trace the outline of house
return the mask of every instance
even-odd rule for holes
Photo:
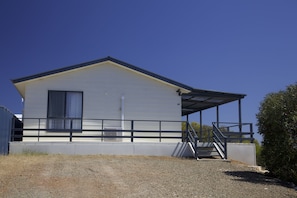
[[[238,101],[239,107],[239,122],[241,126],[241,101],[246,95],[196,89],[191,87],[111,57],[101,59],[42,73],[13,80],[11,80],[24,100],[23,119],[23,142],[38,144],[47,143],[68,142],[80,144],[84,142],[100,142],[104,145],[118,143],[133,143],[133,146],[148,143],[166,143],[174,145],[191,140],[192,149],[196,150],[199,139],[196,132],[187,125],[187,131],[182,130],[182,116],[187,116],[198,111],[202,116],[202,111],[209,108],[217,108],[217,127],[219,127],[219,106],[231,102]],[[120,150],[126,145],[122,144]]]

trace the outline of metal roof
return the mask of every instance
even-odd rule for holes
[[[62,68],[54,70],[33,75],[12,80],[12,81],[19,90],[17,83],[23,84],[22,83],[27,81],[49,76],[68,71],[82,68],[90,66],[94,64],[101,63],[106,61],[110,61],[114,63],[118,64],[118,66],[124,67],[135,71],[173,85],[178,87],[182,89],[188,90],[188,93],[180,93],[182,100],[182,116],[187,115],[203,110],[210,108],[227,103],[235,101],[245,97],[245,94],[239,94],[222,92],[206,90],[198,89],[193,88],[189,86],[170,79],[159,75],[127,63],[114,58],[109,56],[107,57],[83,63]]]
[[[229,93],[223,92],[213,91],[198,89],[193,89],[190,93],[182,94],[182,116],[191,114],[200,111],[214,107],[227,103],[235,101],[243,98],[247,95],[241,94]]]

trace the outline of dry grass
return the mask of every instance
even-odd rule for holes
[[[13,155],[0,157],[0,197],[247,197],[297,197],[296,191],[285,186],[277,180],[265,176],[242,164],[219,161],[198,161],[191,159],[183,159],[167,157],[123,156],[103,156],[99,155],[89,156],[46,155],[29,153],[22,155]]]

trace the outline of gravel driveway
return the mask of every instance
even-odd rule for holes
[[[11,156],[0,156],[0,197],[258,197],[262,198],[267,197],[297,197],[297,191],[287,186],[275,179],[265,176],[254,169],[242,164],[232,162],[203,160],[197,161],[193,159],[185,159],[166,157],[124,156],[78,156],[56,155],[9,155]]]

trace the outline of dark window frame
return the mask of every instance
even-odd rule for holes
[[[82,132],[82,126],[83,112],[84,96],[83,91],[73,91],[55,90],[48,90],[47,110],[47,131],[50,132],[69,132],[71,128],[67,128],[65,123],[66,123],[67,120],[80,120],[80,128],[74,129],[71,130],[74,132]],[[69,118],[66,116],[67,100],[67,93],[81,93],[81,114],[79,118]],[[52,92],[60,92],[65,94],[64,97],[64,107],[63,111],[64,113],[63,117],[54,117],[49,115],[50,109],[50,93]],[[49,123],[51,119],[62,119],[63,121],[63,127],[59,128],[51,128]]]

